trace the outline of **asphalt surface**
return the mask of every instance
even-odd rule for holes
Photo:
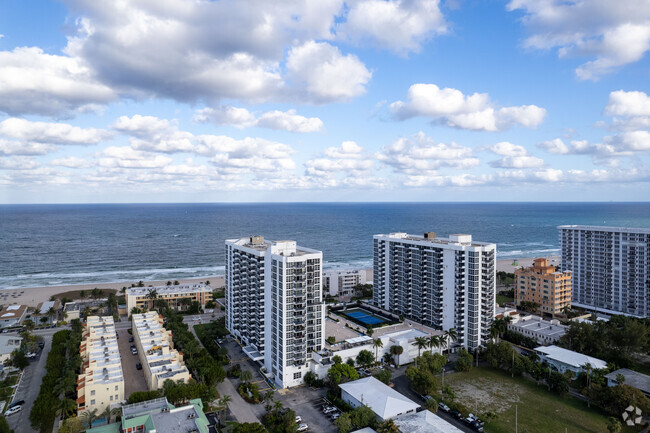
[[[301,386],[280,391],[275,393],[275,399],[281,401],[286,408],[289,408],[296,412],[302,419],[301,423],[306,423],[309,427],[309,432],[322,433],[336,433],[337,429],[331,419],[322,413],[322,408],[325,401],[326,388],[318,389],[312,389],[306,386]]]
[[[13,415],[7,416],[7,421],[15,433],[37,433],[37,431],[31,428],[29,420],[29,413],[40,390],[41,383],[46,371],[45,367],[47,356],[51,348],[52,339],[52,335],[61,328],[48,330],[34,331],[35,334],[43,336],[44,347],[36,359],[32,360],[29,366],[26,367],[13,401],[24,400],[23,410]]]
[[[139,355],[133,355],[130,346],[135,343],[130,343],[129,339],[131,336],[127,330],[120,330],[116,332],[119,334],[118,345],[121,357],[121,362],[125,384],[124,396],[125,400],[134,392],[139,391],[148,391],[143,371],[143,370],[136,370],[136,364],[142,362]]]

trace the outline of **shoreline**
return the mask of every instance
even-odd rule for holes
[[[85,290],[91,290],[95,288],[121,291],[122,287],[129,287],[136,281],[122,282],[90,283],[71,284],[56,286],[46,286],[15,289],[0,289],[0,305],[21,304],[30,307],[35,307],[40,303],[48,300],[53,296],[67,292]],[[521,267],[532,266],[534,257],[497,259],[496,270],[512,273],[517,269]],[[211,286],[215,290],[224,286],[226,278],[222,275],[215,276],[209,276],[193,278],[178,279],[180,284],[192,284],[209,281]],[[152,280],[143,282],[145,286],[165,286],[168,280]],[[560,256],[548,256],[549,264],[557,266],[560,262]],[[360,268],[363,269],[373,269],[371,268]],[[518,266],[514,266],[515,262]]]

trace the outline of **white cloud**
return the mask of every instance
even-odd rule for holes
[[[170,153],[179,152],[190,152],[194,150],[194,145],[192,141],[194,137],[191,133],[183,131],[179,131],[175,122],[151,116],[134,115],[130,118],[127,116],[122,116],[114,123],[113,128],[118,131],[127,134],[131,136],[130,142],[132,147],[139,150]]]
[[[571,149],[564,143],[562,139],[558,138],[555,139],[541,142],[537,144],[538,147],[548,151],[549,152],[555,154],[567,154],[571,153]]]
[[[446,33],[447,27],[443,16],[440,10],[439,0],[362,0],[354,2],[350,2],[347,20],[337,27],[337,33],[340,37],[361,43],[367,42],[373,45],[386,48],[400,54],[404,54],[410,51],[419,51],[420,45],[435,35]]]
[[[86,111],[94,108],[99,104],[105,104],[116,99],[116,94],[112,89],[98,81],[89,67],[77,58],[46,54],[38,47],[19,47],[11,51],[0,51],[0,111],[10,115],[37,114],[52,116],[62,116],[74,111]]]
[[[453,187],[466,187],[477,186],[485,184],[491,180],[490,176],[485,175],[481,176],[468,174],[450,175],[428,174],[430,175],[413,175],[408,177],[403,184],[409,187],[418,187],[435,186],[440,187],[444,186]]]
[[[0,158],[0,169],[5,170],[31,170],[39,167],[39,164],[31,158],[24,156],[15,156],[10,158]]]
[[[88,168],[92,166],[91,162],[81,158],[75,157],[63,157],[65,158],[60,158],[49,161],[49,165],[70,168],[78,169],[83,168]]]
[[[459,169],[468,169],[479,165],[480,161],[473,156],[471,149],[452,142],[448,144],[435,142],[420,131],[410,139],[406,138],[401,138],[384,147],[376,154],[376,158],[400,173],[411,175],[423,175],[427,172],[433,172],[443,167],[449,167]]]
[[[322,121],[316,117],[309,118],[296,114],[296,110],[292,109],[285,112],[277,110],[266,112],[257,117],[246,109],[229,106],[220,106],[216,108],[207,107],[199,110],[195,113],[194,120],[201,123],[210,122],[220,125],[229,125],[237,128],[258,127],[302,133],[318,132],[323,130],[324,126]]]
[[[92,128],[82,128],[63,123],[41,122],[35,122],[17,118],[10,118],[0,122],[0,135],[18,140],[42,143],[69,145],[87,145],[96,144],[111,136],[110,132],[104,130]]]
[[[136,169],[159,168],[172,164],[173,160],[169,157],[153,153],[136,150],[130,147],[122,147],[110,146],[99,153],[97,161],[101,167],[110,168],[123,168]]]
[[[384,179],[372,175],[375,163],[373,159],[368,156],[363,148],[353,141],[345,141],[338,147],[329,147],[324,151],[322,156],[309,160],[305,164],[307,177],[314,188],[352,187],[357,188],[384,188],[388,182]]]
[[[489,166],[500,168],[531,168],[540,167],[544,165],[544,160],[533,156],[505,156],[499,160],[491,162]]]
[[[471,95],[464,95],[461,91],[451,88],[440,88],[434,84],[420,84],[411,85],[407,94],[407,102],[397,101],[390,105],[390,111],[394,118],[401,120],[418,116],[428,117],[434,121],[442,122],[452,127],[472,130],[495,131],[504,130],[515,124],[531,128],[537,127],[543,120],[546,114],[546,110],[534,105],[506,107],[498,108],[491,103],[487,94],[475,93]]]
[[[30,142],[23,142],[12,140],[5,140],[0,138],[0,155],[43,155],[51,152],[55,150],[57,147],[46,143]]]
[[[621,0],[614,2],[607,0],[575,1],[569,2],[558,0],[511,0],[507,7],[509,11],[520,10],[524,12],[523,23],[529,28],[531,35],[524,42],[525,47],[541,49],[557,48],[560,57],[594,57],[576,69],[576,75],[581,79],[596,79],[621,67],[639,60],[650,48],[650,4],[643,0]]]
[[[325,42],[319,42],[309,41],[299,46],[295,46],[290,50],[287,60],[288,77],[292,80],[295,87],[306,94],[306,99],[319,103],[325,103],[335,101],[348,100],[366,93],[366,84],[370,81],[372,74],[356,56],[351,54],[343,55],[338,48]]]
[[[608,102],[605,108],[605,113],[614,116],[623,116],[627,117],[642,116],[650,116],[650,98],[645,92],[637,91],[628,91],[618,90],[610,93]]]
[[[499,155],[506,156],[524,156],[527,154],[527,150],[522,146],[513,144],[509,142],[499,142],[488,148],[493,152]]]

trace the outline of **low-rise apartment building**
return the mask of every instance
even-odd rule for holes
[[[118,422],[86,430],[86,433],[142,433],[146,432],[165,433],[208,433],[216,430],[211,426],[203,410],[203,405],[201,399],[190,400],[186,405],[176,407],[168,402],[166,397],[123,406],[121,420]]]
[[[149,390],[161,389],[165,381],[170,379],[175,382],[180,380],[187,384],[190,378],[190,373],[184,364],[182,355],[173,348],[172,337],[172,332],[163,328],[163,318],[155,311],[150,311],[146,313],[132,315],[132,331],[134,342],[139,354],[143,368],[144,376]]]
[[[372,283],[372,270],[360,269],[355,270],[351,269],[341,270],[337,270],[323,271],[323,290],[330,295],[335,296],[349,296],[354,295],[354,287],[361,284]]]
[[[556,267],[548,264],[548,260],[544,258],[536,258],[534,262],[533,266],[515,270],[515,301],[518,306],[523,302],[535,303],[540,305],[540,311],[544,314],[554,316],[561,313],[564,308],[571,305],[572,287],[572,275],[571,271],[563,272],[556,271]]]
[[[527,316],[512,316],[513,320],[507,326],[510,331],[514,331],[536,340],[539,345],[548,345],[557,342],[568,330],[568,326],[563,325],[557,320],[546,321],[542,317],[538,316],[529,315]]]
[[[82,369],[77,381],[77,410],[78,414],[96,409],[99,414],[112,404],[124,401],[124,380],[114,322],[112,317],[88,316],[82,336],[82,341],[80,347],[80,355],[82,359]]]
[[[204,309],[206,303],[212,299],[212,289],[208,286],[204,284],[186,284],[182,285],[176,285],[152,287],[136,287],[130,288],[125,291],[127,310],[130,313],[134,307],[141,309],[152,309],[155,307],[154,302],[158,300],[163,300],[172,308],[176,310],[187,308],[193,302],[198,302]]]
[[[0,311],[0,327],[5,328],[16,326],[20,325],[25,318],[27,311],[27,305],[8,305],[3,307]]]
[[[547,362],[553,370],[563,373],[567,371],[572,371],[575,375],[586,371],[586,366],[589,365],[591,369],[603,369],[607,368],[607,363],[600,359],[592,357],[566,349],[551,345],[552,346],[538,347],[534,349],[539,357],[541,362]]]

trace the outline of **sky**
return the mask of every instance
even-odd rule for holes
[[[648,201],[650,197],[650,3],[646,0],[512,0],[508,1],[430,0],[117,0],[105,3],[92,0],[0,0],[0,203],[406,201]]]

